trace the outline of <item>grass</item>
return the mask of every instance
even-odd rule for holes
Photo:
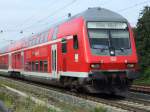
[[[11,108],[13,104],[13,98],[10,96],[9,96],[6,94],[2,92],[0,92],[0,100],[3,101],[6,106],[6,107]]]
[[[84,105],[81,109],[81,107],[77,107],[73,105],[68,105],[70,104],[66,105],[65,103],[59,103],[59,105],[61,108],[62,106],[64,111],[62,112],[106,112],[107,109],[106,109],[102,107],[98,107],[92,108],[94,107],[85,108]]]
[[[24,98],[17,96],[13,94],[11,94],[7,91],[3,89],[1,89],[0,92],[0,100],[3,101],[4,105],[10,110],[14,112],[57,112],[56,110],[51,108],[47,108],[46,106],[42,106],[34,103],[34,102],[29,99],[31,98]]]
[[[133,84],[138,85],[146,86],[150,86],[150,78],[148,79],[144,78],[146,79],[140,79],[142,78],[135,80]]]
[[[107,112],[107,110],[103,108],[99,107],[97,107],[92,110],[90,111],[93,112]]]
[[[30,98],[24,98],[16,96],[11,95],[3,92],[0,92],[0,100],[2,100],[7,108],[12,111],[15,112],[57,112],[56,110],[51,108],[47,108],[47,107],[36,104],[33,102],[32,102]],[[69,105],[64,107],[67,108],[63,110],[66,110],[63,112],[87,112],[89,111],[87,111],[84,109],[79,109],[79,108],[77,109],[73,108],[72,109],[72,111],[67,111],[69,110],[67,109],[72,107],[69,107]],[[92,110],[88,112],[107,112],[105,111],[107,110],[100,107],[98,107],[96,108],[95,108]]]
[[[27,99],[16,96],[16,94],[14,94],[11,92],[7,90],[2,86],[1,85],[3,84],[8,86],[19,90],[32,95],[32,96],[37,97],[43,100],[44,101],[52,103],[55,106],[61,109],[62,109],[63,112],[107,112],[105,111],[107,110],[102,107],[97,107],[93,109],[93,107],[88,108],[88,109],[83,106],[84,107],[80,107],[73,105],[67,104],[64,102],[60,102],[50,98],[46,95],[48,94],[43,91],[40,91],[36,89],[33,89],[29,87],[25,87],[19,84],[9,81],[4,80],[0,80],[0,96],[1,94],[0,100],[1,100],[5,103],[6,107],[7,107],[13,111],[14,112],[58,112],[52,108],[48,108],[44,106],[38,105],[31,101],[30,98],[27,98]]]
[[[134,81],[134,84],[139,85],[150,86],[150,67],[148,68],[142,73],[141,74],[140,78]]]

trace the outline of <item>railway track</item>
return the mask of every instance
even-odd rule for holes
[[[136,85],[132,85],[130,89],[132,91],[142,92],[143,93],[150,94],[150,86],[142,86]]]
[[[150,102],[150,95],[145,94],[136,92],[129,92],[128,96],[127,97],[127,98],[130,102],[131,100],[135,102],[136,103],[141,103],[141,102],[146,105],[148,104],[149,106]]]
[[[121,109],[126,111],[137,112],[150,112],[150,100],[144,97],[139,98],[139,97],[130,93],[130,95],[128,95],[126,99],[120,98],[119,98],[115,96],[112,99],[110,96],[104,95],[91,95],[82,93],[82,94],[72,92],[68,91],[65,90],[61,88],[57,88],[52,86],[50,88],[50,86],[37,83],[30,82],[22,80],[10,79],[11,78],[5,78],[5,80],[9,82],[11,80],[11,81],[15,81],[15,83],[24,83],[29,86],[34,86],[39,88],[43,88],[49,90],[55,91],[65,94],[73,96],[77,98],[80,98],[86,100],[92,101],[94,102],[103,104],[108,105],[115,108]],[[147,97],[149,97],[150,98],[149,94]],[[120,112],[122,112],[121,110]]]

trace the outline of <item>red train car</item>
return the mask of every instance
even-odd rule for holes
[[[45,83],[56,84],[73,89],[80,90],[85,90],[89,92],[95,93],[99,93],[118,94],[126,93],[133,80],[137,77],[137,57],[134,39],[132,30],[128,22],[125,18],[118,14],[109,10],[101,8],[89,8],[89,9],[71,18],[52,27],[46,31],[25,39],[23,39],[14,44],[10,46],[8,50],[0,54],[0,60],[6,60],[4,61],[0,61],[0,72],[6,72],[13,76],[22,77],[32,80],[39,81]]]

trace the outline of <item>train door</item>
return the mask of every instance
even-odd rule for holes
[[[17,54],[14,54],[14,69],[16,69],[17,65]]]
[[[57,44],[53,44],[55,45],[52,45],[51,50],[51,59],[52,65],[51,63],[52,73],[52,78],[57,78]]]
[[[21,66],[22,64],[21,69],[24,70],[24,51],[22,51],[21,54]]]
[[[12,61],[11,57],[12,59],[11,54],[10,52],[8,56],[8,60],[9,64],[8,62],[9,66],[8,69],[12,69]]]

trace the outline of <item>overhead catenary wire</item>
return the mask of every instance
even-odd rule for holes
[[[19,30],[18,29],[14,28],[16,29],[8,29],[3,31],[6,32],[16,32],[20,31],[19,32],[23,31],[27,31],[29,29],[34,28],[34,26],[37,27],[39,24],[40,27],[50,23],[51,22],[56,23],[54,22],[53,22],[55,18],[54,19],[54,15],[55,15],[61,12],[62,10],[63,12],[63,8],[64,9],[69,6],[70,6],[76,2],[78,0],[72,0],[72,1],[66,4],[60,8],[55,11],[54,11],[50,14],[47,16],[43,18],[28,26]],[[45,20],[50,18],[48,17],[53,17],[49,19],[51,20],[51,21],[43,23],[42,25],[38,23],[41,23]],[[60,17],[62,20],[62,17],[65,17],[66,15],[66,14]],[[35,26],[36,24],[37,26]]]
[[[44,20],[50,18],[48,17],[52,17],[58,13],[59,13],[65,9],[67,7],[71,5],[77,1],[78,0],[72,0],[72,1],[67,4],[66,4],[60,8],[56,10],[47,16],[41,19],[27,27],[23,28],[23,30],[25,30],[29,28],[33,28],[31,27],[35,25],[35,24],[43,22]]]
[[[142,5],[148,3],[150,3],[150,0],[144,0],[146,1],[139,2],[135,4],[129,6],[118,10],[115,12],[119,12],[121,14],[123,12],[127,11],[131,9]],[[136,27],[137,23],[137,22],[135,22],[134,24]],[[146,21],[144,24],[147,23]]]
[[[67,8],[65,7],[69,5],[70,6],[71,6],[73,2],[74,3],[78,0],[72,0],[72,2],[70,2],[66,5],[55,11],[51,14],[48,16],[46,17],[48,18],[50,16],[54,16],[60,9],[62,11],[63,8]],[[48,25],[48,26],[49,28],[50,26],[51,25],[55,24],[63,20],[62,19],[62,18],[67,17],[67,14],[64,15],[59,18],[62,20],[59,21],[59,19],[57,19],[57,22],[52,22],[54,23],[49,25],[47,24],[51,23],[50,22],[49,20],[49,23],[47,22],[41,25],[40,26],[40,27],[45,25]],[[3,40],[3,41],[11,43],[17,41],[15,40],[9,39],[11,40]],[[7,31],[12,32],[17,32],[17,30],[16,29],[12,29],[10,30],[5,30],[5,32],[9,32]],[[19,31],[23,33],[25,30],[28,31],[25,29]],[[46,19],[47,18],[45,18],[44,18],[41,20]],[[30,27],[32,28],[31,25]],[[33,36],[33,31],[32,34]],[[53,20],[54,21],[54,17]],[[25,37],[24,35],[23,37]],[[27,37],[29,37],[28,35]],[[51,21],[52,21],[52,20],[51,19]],[[38,22],[39,22],[39,21],[38,20]],[[28,28],[29,28],[29,27],[28,26]],[[46,28],[45,27],[45,29],[46,29]],[[31,31],[30,30],[30,32],[31,32]],[[16,34],[15,33],[15,35],[16,35]]]
[[[105,0],[104,2],[100,4],[101,6],[111,4],[109,3],[113,2],[113,0],[109,1],[111,0]],[[100,0],[100,1],[101,1],[102,0]]]
[[[49,16],[50,17],[52,17],[61,11],[63,11],[61,10],[66,8],[66,6],[69,6],[78,0],[72,0],[72,1],[62,7],[57,10],[53,12],[49,15],[43,18],[28,26],[19,30],[18,29],[14,29],[2,30],[3,32],[0,33],[7,32],[19,32],[17,31],[21,32],[19,31],[25,31],[25,29],[27,33],[29,31],[27,30],[38,26],[40,26],[40,27],[48,24],[52,21],[47,22],[43,23],[42,22],[46,19],[49,19]],[[146,3],[150,2],[150,0],[145,0],[147,1],[140,2],[128,7],[118,10],[120,12],[122,12],[130,9],[141,5]],[[28,21],[28,19],[31,19],[29,18],[28,18],[24,24]],[[38,24],[38,23],[42,23],[42,24]],[[50,20],[52,19],[50,18],[50,19]],[[54,18],[53,19],[54,21]]]
[[[47,27],[51,26],[50,22],[52,22],[54,23],[52,24],[58,23],[60,18],[62,21],[62,18],[67,17],[67,14],[63,15],[62,17],[58,17],[57,21],[57,22],[53,22],[55,19],[54,16],[59,13],[65,9],[69,6],[70,6],[76,2],[78,0],[73,0],[69,2],[70,3],[65,4],[61,7],[51,13],[43,18],[40,18],[42,19],[36,21],[32,24],[28,26],[25,24],[35,16],[33,15],[25,20],[23,22],[21,25],[21,26],[25,26],[26,25],[27,27],[22,28],[18,30],[19,29],[13,28],[15,29],[9,29],[3,30],[2,28],[3,32],[1,33],[10,32],[16,32],[20,33],[20,31],[26,32],[30,32],[33,33],[33,30],[32,32],[27,29],[33,29],[34,27],[41,26],[39,27],[43,26]],[[147,1],[140,2],[128,7],[118,10],[118,11],[122,12],[141,5],[143,4],[147,4],[145,3],[150,2],[150,0],[145,0]],[[50,19],[49,21],[45,22],[46,19]],[[106,4],[107,4],[108,1],[103,2]],[[53,1],[57,2],[55,0]],[[19,24],[18,27],[20,26]],[[47,28],[42,28],[45,29]],[[50,18],[51,17],[53,18]]]
[[[72,1],[62,7],[57,10],[53,12],[49,15],[45,17],[30,25],[22,29],[23,30],[25,30],[33,27],[39,23],[43,22],[46,18],[47,19],[52,16],[52,17],[57,14],[57,12],[63,11],[61,10],[67,7],[65,6],[69,6],[75,2],[76,2],[76,0],[72,0]],[[120,12],[122,12],[130,9],[138,6],[144,4],[148,2],[150,2],[149,0],[145,0],[147,1],[140,2],[128,7],[118,10]],[[47,22],[45,23],[44,24],[49,23]],[[15,29],[14,31],[16,31]],[[43,25],[43,24],[42,24],[42,25]]]
[[[27,22],[31,21],[34,16],[38,13],[39,15],[39,12],[37,12],[35,13],[26,19],[20,24],[14,27],[20,27],[27,23]],[[47,9],[49,8],[49,5],[53,4],[57,1],[55,0],[51,1],[53,2],[48,3],[48,7],[44,8]]]
[[[135,8],[136,7],[147,3],[150,2],[150,0],[147,0],[140,2],[130,6],[119,10],[117,11],[120,12],[126,11],[132,8]]]

